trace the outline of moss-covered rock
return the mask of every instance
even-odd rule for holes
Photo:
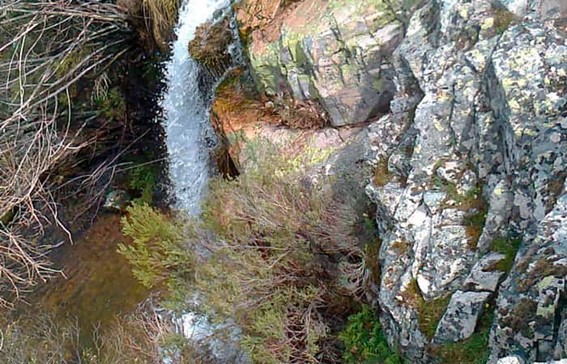
[[[380,0],[367,0],[357,1],[337,0],[329,1],[301,1],[292,9],[287,9],[280,20],[276,14],[272,22],[250,32],[248,49],[252,70],[259,88],[269,96],[288,92],[297,100],[318,100],[327,112],[333,125],[338,126],[362,122],[387,110],[394,91],[389,61],[389,57],[402,39],[404,30],[403,17],[406,1],[392,1],[387,3]]]

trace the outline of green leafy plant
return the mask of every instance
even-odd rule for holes
[[[154,191],[157,184],[158,176],[158,170],[155,165],[146,164],[146,165],[137,166],[131,170],[128,177],[129,187],[134,190],[140,193],[140,196],[134,201],[140,203],[152,204]]]
[[[146,204],[135,204],[127,207],[127,215],[122,218],[123,233],[133,241],[129,244],[120,244],[118,250],[131,264],[134,276],[147,288],[162,287],[167,288],[172,295],[176,295],[179,291],[184,291],[179,287],[185,287],[192,279],[194,264],[194,257],[191,250],[183,244],[184,238],[184,228],[182,223],[176,222],[167,216],[157,211]]]
[[[348,326],[340,333],[339,338],[345,343],[345,350],[343,358],[346,364],[355,364],[366,363],[401,364],[402,360],[398,353],[390,348],[380,326],[377,315],[371,307],[365,305],[360,312],[350,316],[348,319]]]

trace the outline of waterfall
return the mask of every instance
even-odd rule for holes
[[[192,59],[189,53],[188,44],[194,37],[198,26],[212,19],[219,10],[227,8],[230,0],[188,0],[182,7],[179,14],[179,22],[175,32],[177,37],[172,46],[172,58],[166,65],[166,80],[167,88],[162,104],[164,111],[166,131],[166,143],[169,155],[169,170],[175,204],[178,209],[183,210],[192,215],[198,214],[200,210],[200,202],[205,191],[210,172],[209,149],[214,140],[214,136],[209,122],[209,108],[212,95],[205,94],[199,86],[199,78],[202,71],[200,65]],[[214,87],[207,92],[214,93]]]
[[[211,165],[209,158],[209,151],[216,141],[210,123],[210,108],[216,86],[223,76],[223,70],[205,70],[190,56],[188,45],[195,36],[197,28],[208,21],[228,15],[221,10],[229,10],[230,0],[187,0],[179,13],[179,22],[176,28],[176,39],[172,46],[172,57],[165,67],[167,88],[162,105],[164,111],[166,135],[166,144],[169,156],[169,174],[176,208],[194,216],[199,214],[201,200],[205,192],[210,173]],[[247,357],[238,346],[240,331],[230,320],[223,324],[210,324],[208,318],[193,312],[186,312],[175,319],[178,330],[188,339],[195,342],[206,342],[208,349],[213,356],[212,362],[225,363],[250,363]],[[242,58],[240,47],[235,43],[229,50],[234,64],[239,64]],[[214,336],[220,329],[230,334],[224,341]],[[230,16],[234,40],[237,35],[234,16]],[[166,358],[165,363],[172,362]]]

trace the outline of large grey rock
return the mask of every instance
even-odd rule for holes
[[[493,349],[493,358],[519,348],[525,353],[529,361],[545,361],[555,357],[563,355],[565,317],[560,300],[564,296],[567,271],[567,195],[563,186],[561,196],[554,207],[538,225],[537,231],[534,239],[530,241],[530,248],[521,252],[517,262],[503,288],[498,299],[497,322],[491,336],[491,345]]]
[[[483,311],[485,304],[490,296],[490,292],[469,292],[457,291],[452,296],[446,311],[439,323],[433,341],[437,343],[457,342],[468,338],[473,334],[479,318]]]

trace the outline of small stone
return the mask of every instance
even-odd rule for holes
[[[444,343],[461,341],[470,337],[474,332],[478,319],[482,313],[486,302],[491,294],[488,292],[470,292],[456,291],[453,295],[445,313],[439,323],[434,339],[434,343]]]
[[[106,195],[105,200],[103,207],[111,211],[123,211],[131,201],[132,198],[128,192],[120,189],[112,190]]]
[[[496,253],[489,253],[476,263],[464,283],[467,290],[486,291],[495,292],[501,277],[505,273],[491,268],[506,257],[502,254]]]

